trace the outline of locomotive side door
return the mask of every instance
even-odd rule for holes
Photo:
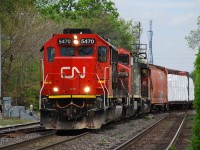
[[[98,44],[97,51],[97,60],[96,71],[95,71],[97,74],[100,81],[98,81],[97,93],[105,94],[106,97],[109,93],[109,68],[108,70],[109,62],[109,52],[108,54],[109,50],[108,47],[102,44]],[[104,90],[102,88],[103,86]],[[104,92],[106,93],[103,93]]]
[[[149,70],[146,68],[141,68],[141,91],[142,97],[148,99],[149,97]]]
[[[117,96],[117,85],[118,87],[117,83],[118,79],[117,73],[117,70],[118,66],[117,68],[118,64],[118,51],[116,50],[112,47],[111,48],[111,65],[112,71],[111,69],[112,75],[112,83],[113,97]]]

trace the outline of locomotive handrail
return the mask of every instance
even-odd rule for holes
[[[107,87],[106,86],[106,81],[105,83],[106,79],[106,75],[107,71],[106,70],[110,68],[106,67],[104,69],[104,84],[105,88],[107,91],[107,105],[109,108],[109,92]]]
[[[43,80],[43,84],[40,91],[39,104],[39,109],[41,109],[41,94],[44,87],[44,83],[45,83],[48,77],[48,73],[44,81]]]
[[[39,100],[39,111],[41,108],[41,93],[44,87],[44,63],[43,59],[41,59],[42,67],[42,71],[43,75],[42,76],[43,84],[40,91]]]
[[[106,105],[105,104],[105,91],[103,86],[101,82],[99,82],[102,88],[104,93],[104,109]],[[100,79],[98,75],[96,73],[96,75],[98,79],[98,81],[100,81]]]

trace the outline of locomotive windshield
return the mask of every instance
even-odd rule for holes
[[[98,47],[98,61],[101,62],[106,62],[107,60],[107,50],[105,46],[102,46]]]
[[[73,47],[61,47],[60,50],[60,55],[63,56],[74,56],[75,54],[75,48]]]
[[[55,48],[53,47],[48,47],[47,50],[47,56],[48,62],[53,62],[55,55]]]
[[[92,55],[93,54],[93,50],[92,47],[79,47],[78,50],[80,56],[85,56]]]
[[[127,65],[129,64],[129,55],[124,54],[120,54],[119,57],[119,62]]]

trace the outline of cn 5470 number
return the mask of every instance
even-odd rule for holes
[[[58,44],[60,45],[67,44],[71,44],[72,42],[72,40],[68,38],[61,38],[59,39],[58,40]]]
[[[80,41],[81,44],[94,44],[95,43],[95,39],[91,38],[82,38]]]

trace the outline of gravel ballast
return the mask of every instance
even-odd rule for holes
[[[141,118],[127,120],[123,122],[121,120],[120,123],[114,123],[110,125],[105,126],[100,130],[91,133],[83,138],[78,139],[70,142],[65,143],[53,148],[58,150],[62,149],[75,150],[77,149],[82,150],[92,150],[96,149],[101,150],[111,149],[117,145],[128,140],[132,137],[137,134],[141,131],[148,127],[155,122],[163,117],[167,115],[167,114],[150,114]]]
[[[82,138],[68,142],[58,146],[57,146],[52,149],[58,149],[58,150],[62,149],[75,150],[77,149],[82,150],[91,150],[98,149],[100,150],[111,149],[117,145],[128,140],[132,137],[137,134],[141,131],[148,127],[155,122],[168,114],[150,114],[139,118],[137,117],[114,123],[107,125],[106,125],[99,130],[95,130],[90,133]],[[37,137],[41,136],[40,135],[39,133],[29,133],[31,134],[18,135],[20,136],[12,137],[1,137],[0,140],[0,144],[1,146],[26,140]],[[65,135],[63,136],[67,136],[69,135]]]

